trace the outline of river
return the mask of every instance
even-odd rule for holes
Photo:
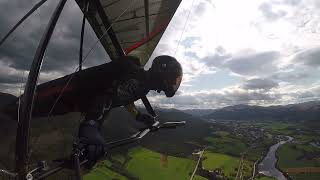
[[[288,140],[284,141],[280,141],[280,142],[270,147],[270,148],[267,154],[261,162],[261,163],[258,164],[258,169],[259,173],[263,174],[270,177],[274,177],[278,180],[287,180],[287,179],[276,167],[277,158],[276,157],[276,152],[279,147],[284,144],[292,140],[293,138],[288,136]]]

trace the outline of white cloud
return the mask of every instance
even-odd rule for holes
[[[259,1],[253,0],[241,1],[217,0],[209,3],[202,1],[195,6],[193,12],[201,10],[200,18],[193,14],[182,37],[181,46],[176,50],[177,41],[179,37],[177,32],[181,32],[191,1],[183,2],[182,8],[173,21],[175,30],[167,31],[165,39],[161,41],[165,46],[161,52],[175,55],[186,70],[187,83],[182,85],[183,97],[193,101],[192,106],[196,103],[200,106],[218,107],[240,103],[248,103],[264,105],[292,103],[293,102],[305,101],[307,96],[311,99],[318,99],[315,90],[318,73],[313,69],[318,66],[318,45],[320,41],[320,36],[318,32],[320,28],[319,21],[320,3],[316,0],[263,0]],[[230,79],[234,76],[240,76],[239,80],[233,84],[229,84],[221,89],[198,89],[193,86],[193,79],[202,80],[198,77],[211,70],[213,78],[219,71],[229,70],[229,75],[223,76],[221,81]],[[175,98],[169,101],[164,104],[174,106]],[[160,98],[157,102],[161,104]],[[205,3],[206,8],[202,8]],[[203,82],[208,83],[208,79]]]
[[[296,103],[314,100],[320,100],[320,85],[319,83],[316,85],[312,85],[307,87],[294,85],[284,84],[270,88],[262,89],[264,88],[255,88],[249,89],[241,85],[237,85],[228,87],[218,90],[203,90],[196,92],[184,92],[172,98],[166,98],[160,95],[150,97],[152,103],[157,105],[158,107],[167,108],[189,109],[192,108],[219,108],[232,105],[243,104],[266,106],[273,105],[282,105],[292,103]]]
[[[259,75],[268,74],[271,72],[273,72],[278,69],[275,65],[275,61],[277,61],[279,57],[279,53],[278,52],[270,51],[271,52],[253,53],[246,52],[244,56],[235,57],[228,61],[224,63],[224,66],[228,68],[233,72],[240,75],[253,76]]]
[[[183,0],[179,8],[152,56],[151,59],[158,55],[166,54],[175,56],[183,66],[184,72],[184,78],[180,89],[181,93],[172,99],[168,99],[161,96],[151,96],[152,101],[166,107],[199,108],[219,107],[241,103],[265,105],[291,103],[319,98],[318,70],[319,66],[320,18],[320,0],[244,0],[240,1],[228,0],[217,0],[213,1],[205,0],[194,1],[192,6],[193,0]],[[44,66],[46,71],[41,74],[41,83],[61,76],[72,71],[73,67],[64,64],[67,60],[72,59],[77,63],[78,38],[80,31],[81,14],[74,1],[69,1],[63,12],[64,19],[60,19],[52,41],[53,49],[46,54]],[[57,2],[51,2],[39,10],[28,23],[24,24],[12,40],[17,41],[2,52],[14,54],[17,60],[15,66],[8,64],[11,60],[0,56],[2,65],[0,74],[8,74],[9,78],[1,80],[9,82],[15,77],[23,77],[21,67],[27,67],[26,60],[33,59],[30,55],[36,46],[28,48],[30,44],[37,44],[40,37],[36,33],[42,31],[46,24],[47,20],[53,9],[52,3]],[[11,1],[10,6],[17,7],[18,11],[6,18],[0,18],[3,23],[15,22],[17,17],[21,17],[31,4]],[[99,46],[95,55],[91,55],[86,66],[91,66],[104,62],[101,45]],[[216,89],[205,89],[198,85],[204,83],[211,83],[228,82],[236,76],[236,80],[231,81]],[[87,49],[97,39],[89,28],[85,45]],[[0,88],[7,92],[17,88],[21,83],[16,84],[3,83]],[[64,58],[62,51],[53,48],[68,46],[68,53],[72,52],[76,56]],[[60,71],[54,70],[47,67],[65,67]],[[23,38],[28,39],[23,43],[16,43]],[[210,76],[214,77],[215,81],[210,81]],[[9,52],[8,49],[15,50],[15,52]],[[189,21],[186,20],[190,11]],[[206,75],[206,80],[200,78]],[[194,83],[196,79],[201,82]],[[219,81],[215,80],[218,75]],[[151,61],[146,65],[150,66]],[[2,27],[3,31],[7,30]]]
[[[315,47],[317,48],[313,48],[305,50],[301,52],[296,55],[293,61],[295,63],[302,64],[308,66],[313,67],[315,68],[320,67],[320,47]]]
[[[278,83],[270,79],[251,79],[249,80],[248,80],[244,83],[243,88],[246,89],[254,89],[252,90],[256,89],[269,90],[273,88],[278,87],[279,85]]]

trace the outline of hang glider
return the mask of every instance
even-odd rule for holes
[[[101,38],[100,41],[106,51],[112,60],[124,55],[133,55],[139,57],[143,66],[147,62],[172,18],[181,1],[182,0],[98,0],[92,1],[76,0],[80,8],[83,12],[98,38]],[[108,29],[107,35],[105,35]]]
[[[75,0],[82,11],[108,55],[113,60],[126,55],[133,55],[139,57],[142,65],[146,64],[173,16],[181,1],[182,0]],[[54,12],[40,41],[32,63],[25,88],[24,93],[19,102],[18,122],[16,139],[15,166],[15,172],[10,175],[22,180],[28,176],[29,141],[30,121],[32,116],[32,112],[37,86],[37,82],[46,49],[51,38],[56,24],[67,0],[60,0]],[[26,19],[47,0],[41,0],[0,40],[0,47],[10,34]],[[82,58],[83,29],[81,35],[80,48],[79,68],[81,71]],[[146,97],[143,97],[142,100],[148,111],[153,111]],[[66,89],[70,81],[68,80],[66,84],[62,89]],[[84,22],[82,27],[84,30]]]

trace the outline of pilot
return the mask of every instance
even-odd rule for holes
[[[101,127],[105,117],[112,108],[116,107],[123,106],[134,116],[136,120],[150,126],[155,122],[154,117],[148,114],[141,113],[133,103],[147,94],[151,90],[156,90],[159,94],[162,90],[167,97],[173,97],[178,89],[182,79],[182,68],[179,62],[174,57],[163,55],[155,58],[150,69],[145,71],[140,65],[138,57],[128,56],[123,56],[116,60],[106,64],[100,69],[98,69],[98,75],[86,76],[83,77],[78,84],[79,87],[83,87],[78,93],[82,94],[88,101],[89,109],[86,110],[84,118],[80,125],[78,137],[87,144],[91,145],[91,151],[97,151],[96,147],[105,143],[103,136],[101,134]],[[92,165],[96,163],[95,153],[89,153]],[[89,93],[95,93],[96,95],[93,99],[91,95],[87,97],[84,96]],[[105,83],[104,86],[96,86],[95,83]],[[99,82],[95,82],[95,77],[99,77]],[[86,85],[81,85],[81,83],[85,83]],[[103,81],[104,78],[108,80]]]
[[[37,88],[34,100],[34,105],[32,113],[33,117],[47,117],[51,115],[59,115],[71,112],[82,112],[84,115],[84,119],[80,124],[78,135],[81,142],[89,145],[89,160],[93,166],[96,161],[97,148],[101,149],[105,142],[101,132],[101,127],[106,116],[112,108],[123,106],[134,116],[136,120],[150,126],[155,122],[154,118],[150,115],[139,112],[133,102],[140,99],[146,95],[150,90],[154,90],[159,93],[163,91],[167,97],[173,97],[180,86],[183,74],[181,65],[174,57],[163,55],[155,58],[149,70],[144,70],[140,63],[139,58],[132,56],[124,56],[105,64],[85,69],[69,75],[41,84]],[[17,118],[18,101],[3,108],[4,112],[16,120]]]

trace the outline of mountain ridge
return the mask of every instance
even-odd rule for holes
[[[296,121],[305,120],[317,120],[320,115],[320,101],[310,101],[301,103],[284,105],[268,106],[259,106],[249,105],[239,104],[241,105],[228,106],[223,108],[212,110],[213,111],[209,114],[202,116],[207,119],[211,119],[234,120],[254,120],[258,119],[269,120],[277,120],[275,119],[282,120]]]

